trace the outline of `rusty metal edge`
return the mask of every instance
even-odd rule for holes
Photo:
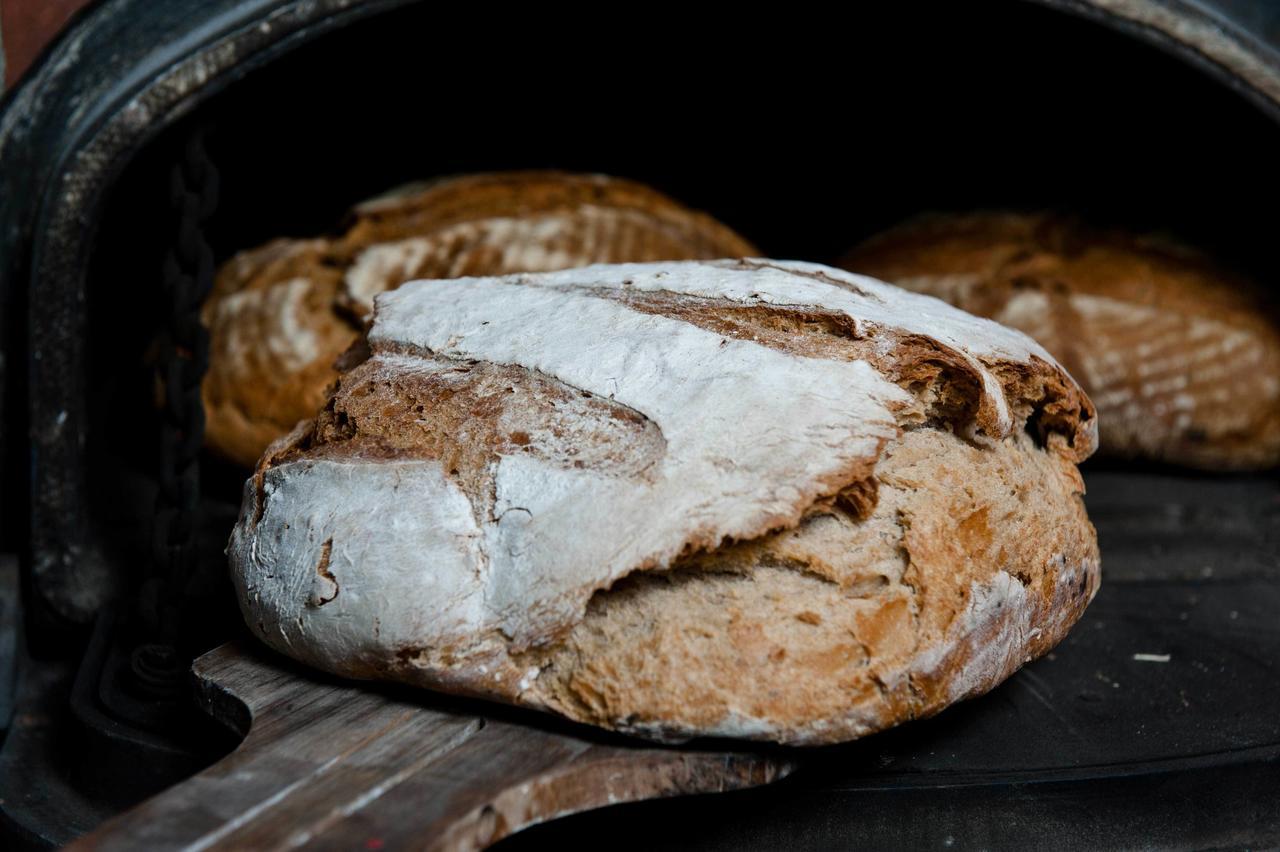
[[[1280,46],[1262,40],[1220,10],[1195,0],[1023,0],[1099,23],[1154,46],[1197,68],[1246,99],[1275,121],[1280,122]]]

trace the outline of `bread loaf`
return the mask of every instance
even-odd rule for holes
[[[1280,331],[1256,286],[1224,271],[1196,252],[1163,238],[1097,230],[1060,216],[985,213],[923,218],[876,236],[850,254],[840,265],[945,300],[965,310],[1020,329],[1045,346],[1088,391],[1100,411],[1102,453],[1116,457],[1149,459],[1201,468],[1224,470],[1267,468],[1280,463]]]
[[[986,691],[1060,640],[1098,588],[1098,552],[1076,464],[1093,450],[1097,432],[1091,403],[1049,355],[1022,334],[880,282],[812,264],[742,260],[598,266],[547,274],[412,283],[378,297],[365,360],[348,367],[323,411],[271,447],[248,482],[228,553],[243,613],[254,634],[286,655],[344,676],[394,680],[551,711],[575,720],[666,741],[711,735],[816,745],[858,737]]]
[[[319,409],[336,374],[333,361],[359,336],[376,295],[412,278],[442,278],[553,270],[604,262],[671,260],[746,256],[755,253],[752,246],[709,217],[687,209],[656,192],[633,182],[600,176],[540,171],[465,176],[405,187],[356,207],[346,232],[336,239],[278,240],[230,259],[220,270],[202,316],[211,332],[210,367],[203,387],[209,447],[250,468],[268,444]]]

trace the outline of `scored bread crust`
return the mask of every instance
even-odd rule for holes
[[[1280,464],[1280,326],[1255,285],[1221,268],[1201,254],[1164,237],[1092,228],[1062,215],[994,213],[925,216],[875,236],[846,256],[840,266],[946,300],[962,309],[1020,329],[1044,345],[1084,385],[1101,412],[1101,449],[1111,457],[1146,458],[1209,469],[1260,469]]]
[[[342,235],[332,239],[278,240],[235,256],[219,269],[213,291],[201,314],[211,333],[210,367],[203,386],[207,445],[222,455],[251,468],[268,444],[322,407],[337,373],[333,362],[361,334],[376,295],[414,278],[436,279],[554,270],[598,263],[740,257],[756,253],[753,247],[725,226],[642,185],[616,178],[545,171],[527,171],[460,176],[406,186],[355,207]]]
[[[577,720],[664,740],[716,734],[810,745],[847,739],[930,713],[991,687],[1059,640],[1097,590],[1098,554],[1075,465],[1095,448],[1096,426],[1091,403],[1060,367],[1025,335],[876,281],[811,264],[748,260],[603,266],[547,274],[412,283],[379,298],[364,360],[349,367],[322,413],[270,448],[250,482],[228,552],[245,619],[260,639],[301,661],[348,676],[389,679],[550,710]]]

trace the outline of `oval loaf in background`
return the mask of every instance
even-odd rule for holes
[[[1049,214],[979,213],[922,217],[874,237],[845,257],[840,266],[944,299],[958,307],[1025,331],[1049,350],[1087,390],[1100,411],[1102,453],[1114,457],[1147,459],[1213,470],[1264,469],[1280,464],[1280,329],[1255,284],[1219,268],[1201,254],[1164,238],[1091,228],[1069,218]]]
[[[252,468],[267,445],[319,410],[336,375],[333,362],[361,334],[376,295],[414,277],[436,279],[562,269],[595,263],[740,257],[756,253],[752,246],[709,216],[690,210],[644,185],[606,176],[535,171],[468,175],[404,187],[355,207],[346,232],[334,239],[277,240],[229,259],[220,269],[202,316],[211,333],[209,369],[203,385],[208,445],[223,456]]]
[[[1023,334],[877,281],[813,264],[742,260],[598,266],[545,274],[412,283],[378,298],[365,361],[348,365],[325,409],[270,448],[249,482],[227,553],[244,616],[258,638],[302,662],[349,677],[387,679],[550,711],[583,722],[666,741],[708,735],[816,745],[856,738],[988,690],[1061,639],[1099,587],[1098,551],[1076,466],[1096,445],[1092,403],[1047,353]]]

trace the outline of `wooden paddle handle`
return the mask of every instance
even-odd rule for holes
[[[303,848],[477,850],[526,826],[595,807],[664,796],[740,789],[773,781],[791,770],[786,762],[758,754],[697,751],[591,742],[565,733],[429,706],[430,696],[424,693],[421,702],[311,675],[255,646],[232,642],[197,659],[193,668],[202,701],[211,713],[246,736],[238,749],[211,767],[102,825],[70,846],[72,850],[226,850]]]

